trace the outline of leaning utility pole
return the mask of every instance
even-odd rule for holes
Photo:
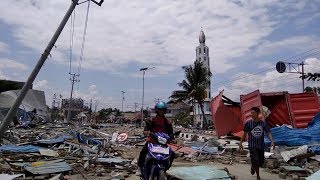
[[[68,73],[71,75],[70,80],[72,84],[71,88],[71,92],[69,101],[69,105],[68,110],[67,119],[64,120],[64,123],[66,123],[70,122],[71,114],[71,109],[72,105],[71,105],[73,100],[72,99],[73,94],[73,90],[75,82],[79,82],[81,81],[76,78],[80,76],[79,74],[72,73]]]
[[[33,82],[47,58],[56,42],[67,22],[72,13],[79,1],[80,0],[72,0],[72,2],[68,10],[56,31],[47,46],[30,75],[24,85],[20,92],[20,93],[15,101],[9,111],[6,115],[5,118],[1,124],[0,129],[0,138],[2,137],[11,121],[12,121],[14,115],[15,115],[18,108],[21,104]],[[100,2],[97,2],[94,0],[91,1],[95,3],[100,6],[101,6],[104,0],[100,0]]]

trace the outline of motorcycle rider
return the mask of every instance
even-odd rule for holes
[[[143,133],[147,136],[146,141],[147,141],[140,153],[140,155],[138,159],[138,167],[139,167],[138,171],[136,175],[141,176],[144,164],[148,151],[148,142],[156,143],[155,142],[150,136],[150,132],[156,133],[158,132],[162,132],[168,134],[171,138],[175,138],[173,136],[173,127],[171,123],[165,116],[165,114],[167,110],[167,106],[165,102],[159,101],[155,106],[156,117],[151,119],[147,122]],[[170,163],[168,169],[170,168],[175,156],[174,152],[172,152],[172,154],[170,158]]]

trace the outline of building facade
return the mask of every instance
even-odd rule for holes
[[[196,48],[196,60],[200,60],[203,64],[204,67],[207,68],[208,71],[210,71],[210,67],[209,48],[205,45],[206,38],[204,33],[201,29],[199,37],[199,44]],[[206,89],[206,97],[204,103],[204,110],[207,122],[207,124],[212,122],[211,110],[210,109],[211,93],[210,82],[208,86]],[[198,103],[196,103],[193,108],[193,112],[192,112],[189,114],[193,116],[193,125],[195,126],[199,126],[199,124],[202,128],[203,122],[203,115],[201,111],[201,109]]]

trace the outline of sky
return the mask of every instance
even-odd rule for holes
[[[45,63],[34,82],[34,89],[44,90],[48,106],[52,103],[53,94],[62,95],[63,99],[70,96],[71,85],[69,73],[80,73],[79,81],[74,87],[74,97],[83,99],[88,103],[92,100],[98,103],[98,109],[109,107],[121,108],[122,98],[121,91],[125,91],[124,111],[136,109],[134,103],[138,103],[137,109],[141,108],[142,98],[142,73],[138,70],[143,67],[156,67],[147,71],[145,77],[145,106],[153,107],[156,99],[167,101],[172,91],[181,89],[177,84],[185,78],[181,66],[190,65],[194,62],[196,55],[195,49],[199,44],[199,33],[202,28],[206,36],[206,44],[210,50],[210,68],[212,72],[211,89],[213,96],[224,89],[224,94],[235,101],[239,101],[240,95],[249,93],[258,89],[262,92],[283,91],[299,94],[302,90],[302,85],[299,73],[278,73],[275,69],[275,64],[279,61],[298,63],[305,62],[305,72],[320,72],[320,0],[183,0],[156,0],[152,1],[142,0],[106,0],[101,7],[91,3],[86,2],[77,6],[75,12],[69,20]],[[14,0],[0,2],[0,78],[25,82],[57,28],[64,15],[71,4],[70,0]],[[83,51],[81,51],[88,7],[89,7],[87,26]],[[306,86],[320,86],[320,82],[306,82]]]

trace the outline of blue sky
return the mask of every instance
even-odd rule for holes
[[[298,74],[279,74],[272,68],[278,60],[283,60],[307,63],[306,72],[320,72],[320,0],[275,0],[265,1],[207,0],[199,1],[195,0],[181,1],[159,0],[155,1],[137,0],[131,1],[107,0],[101,8],[91,3],[83,60],[81,64],[80,83],[75,84],[75,96],[84,98],[87,102],[91,99],[99,101],[99,108],[106,107],[121,107],[122,90],[126,92],[124,110],[133,110],[135,101],[141,105],[142,87],[142,73],[138,71],[142,67],[153,66],[157,68],[147,71],[145,82],[145,103],[149,106],[153,106],[155,99],[167,100],[173,90],[179,89],[177,83],[185,78],[180,66],[192,64],[195,58],[195,47],[199,45],[198,36],[202,26],[207,39],[206,43],[210,50],[210,67],[213,74],[211,86],[212,94],[216,94],[220,90],[224,89],[226,95],[237,101],[240,95],[259,89],[263,92],[278,91],[301,92],[301,81]],[[21,0],[19,1],[4,1],[0,3],[0,78],[25,81],[39,58],[72,1],[66,0]],[[51,104],[53,93],[60,94],[64,97],[68,97],[71,87],[69,79],[70,22],[68,22],[57,43],[35,81],[33,88],[46,91],[47,104]],[[72,72],[77,72],[79,61],[87,4],[76,6],[73,53],[72,60]],[[311,86],[319,86],[319,82],[307,82]],[[295,58],[290,58],[307,51],[309,52]],[[253,75],[249,73],[264,71]]]

